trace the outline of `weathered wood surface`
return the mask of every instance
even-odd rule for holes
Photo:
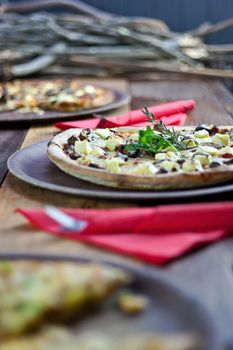
[[[7,160],[11,154],[12,154],[16,151],[15,150],[19,148],[27,131],[27,129],[16,129],[0,128],[0,186],[6,174],[7,170]]]
[[[108,259],[141,266],[143,265],[131,259],[100,250],[90,246],[60,239],[39,231],[27,223],[23,217],[13,211],[18,207],[41,207],[46,203],[66,207],[98,208],[109,207],[126,207],[140,204],[136,203],[117,202],[80,198],[47,191],[25,184],[8,174],[0,189],[0,254],[13,252],[42,253],[91,256],[97,259]],[[172,280],[177,282],[187,290],[203,301],[212,312],[224,341],[230,340],[233,335],[233,275],[232,271],[233,261],[233,240],[229,239],[202,249],[163,268],[164,273]],[[112,82],[118,87],[130,90],[133,96],[132,107],[136,108],[162,101],[189,98],[194,98],[197,104],[195,110],[189,114],[187,124],[195,124],[200,122],[215,123],[225,125],[232,125],[233,99],[231,95],[222,85],[214,81],[191,80],[187,81],[173,76],[157,75],[154,81],[133,81],[129,82],[121,81]],[[37,141],[50,138],[56,129],[50,126],[32,127],[22,146],[23,147]],[[130,106],[124,106],[123,111],[129,110]],[[230,200],[232,194],[228,194]]]

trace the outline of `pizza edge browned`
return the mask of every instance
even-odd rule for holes
[[[149,176],[148,175],[140,176],[133,174],[116,173],[101,169],[92,168],[82,165],[76,163],[65,154],[61,146],[66,143],[67,139],[75,133],[79,134],[83,129],[69,129],[55,136],[48,145],[48,156],[50,160],[66,173],[78,178],[95,184],[122,189],[156,190],[171,189],[177,189],[199,187],[207,186],[225,182],[233,179],[233,165],[224,166],[220,166],[217,168],[209,168],[202,171],[197,171],[188,173],[177,173],[157,174]],[[134,130],[138,128],[119,128],[119,130]]]

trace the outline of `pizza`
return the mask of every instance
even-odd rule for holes
[[[123,270],[99,264],[88,263],[86,264],[80,264],[69,262],[64,262],[0,261],[0,339],[13,336],[20,335],[48,322],[52,323],[66,320],[72,317],[81,315],[87,313],[95,306],[100,306],[122,286],[126,286],[131,280],[130,276]]]
[[[0,112],[5,112],[15,110],[25,113],[34,112],[32,113],[43,114],[43,110],[49,110],[63,112],[73,112],[100,107],[112,103],[114,99],[114,93],[106,88],[99,87],[89,84],[84,85],[79,83],[77,80],[66,80],[28,81],[15,80],[15,81],[5,83],[0,86]]]
[[[221,183],[233,179],[233,127],[218,127],[211,125],[200,125],[195,128],[188,127],[182,129],[167,128],[161,121],[143,129],[132,127],[127,127],[104,129],[69,129],[55,136],[48,145],[48,155],[51,161],[65,172],[80,179],[104,186],[126,189],[153,190],[190,188]]]

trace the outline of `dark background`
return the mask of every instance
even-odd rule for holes
[[[213,22],[217,22],[233,16],[233,0],[85,0],[85,2],[104,10],[118,14],[150,17],[159,18],[166,22],[171,29],[175,31],[186,31],[194,28],[206,21]],[[233,43],[233,28],[214,35],[208,41],[222,43]]]
[[[173,31],[186,31],[194,28],[206,21],[212,22],[214,23],[229,18],[233,16],[233,0],[84,0],[82,1],[106,11],[121,15],[136,16],[141,16],[158,18],[166,22]],[[233,43],[233,28],[229,28],[219,33],[215,34],[208,38],[208,43]],[[14,0],[14,2],[18,2],[21,0]]]

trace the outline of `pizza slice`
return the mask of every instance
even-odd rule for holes
[[[0,338],[18,335],[34,328],[45,322],[63,321],[73,316],[81,315],[91,309],[93,306],[100,305],[117,290],[123,285],[127,284],[130,278],[124,271],[103,265],[91,264],[80,264],[68,262],[43,262],[21,261],[10,262],[8,261],[1,261],[0,266]]]

